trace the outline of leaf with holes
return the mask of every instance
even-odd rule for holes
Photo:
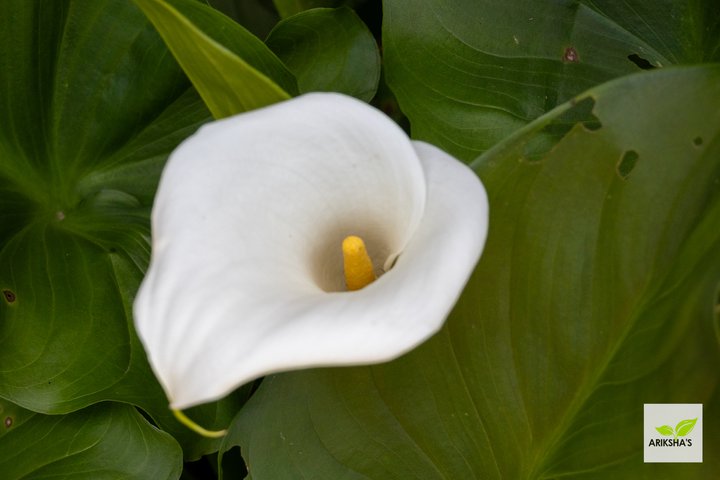
[[[255,480],[299,477],[310,471],[316,478],[426,479],[459,478],[507,479],[526,478],[631,479],[656,476],[708,479],[720,468],[720,459],[712,457],[690,469],[684,464],[643,464],[642,403],[703,403],[706,420],[720,417],[717,365],[720,360],[713,315],[720,275],[720,76],[720,66],[669,69],[626,77],[593,89],[545,115],[494,147],[473,164],[488,189],[491,207],[488,242],[479,265],[443,330],[420,348],[389,364],[363,368],[315,370],[269,376],[235,420],[222,451],[239,445]],[[707,451],[720,449],[720,436],[708,427],[704,440]],[[666,385],[683,385],[679,391]]]
[[[383,47],[387,80],[411,122],[414,136],[435,144],[463,159],[470,161],[502,139],[549,110],[587,89],[613,78],[651,68],[720,60],[720,30],[716,0],[701,0],[694,2],[631,0],[620,2],[612,0],[595,0],[539,2],[534,0],[426,0],[420,1],[384,0]]]

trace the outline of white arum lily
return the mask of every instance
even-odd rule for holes
[[[176,410],[224,397],[237,386],[269,373],[318,366],[369,364],[390,360],[417,346],[441,327],[478,260],[485,240],[488,217],[486,192],[470,168],[429,144],[409,140],[402,130],[379,111],[352,98],[336,94],[312,94],[206,125],[175,149],[163,173],[152,214],[153,246],[151,263],[134,305],[137,328],[153,369]],[[350,291],[345,285],[370,274]]]

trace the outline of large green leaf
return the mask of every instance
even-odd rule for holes
[[[154,428],[133,407],[117,404],[101,404],[68,415],[58,416],[49,416],[25,412],[24,419],[0,434],[0,470],[5,480],[65,478],[94,480],[124,478],[156,480],[178,478],[181,470],[182,453],[176,442],[168,435]],[[0,402],[0,407],[9,408],[14,407]]]
[[[474,165],[489,191],[491,212],[489,240],[479,265],[444,329],[420,348],[389,364],[363,368],[312,370],[269,377],[235,420],[223,450],[239,444],[254,480],[302,478],[309,471],[313,478],[373,479],[678,478],[708,479],[720,468],[717,456],[706,455],[704,464],[643,464],[643,403],[704,403],[706,453],[720,449],[720,403],[717,368],[719,356],[714,313],[720,276],[720,94],[720,66],[662,70],[628,77],[596,88],[534,122],[481,157]],[[592,130],[581,121],[568,130],[565,121],[592,104]],[[566,134],[559,139],[558,124]]]
[[[375,40],[365,24],[351,9],[343,7],[336,9],[313,9],[295,15],[280,22],[271,32],[266,41],[269,46],[297,77],[300,93],[316,91],[333,91],[348,94],[369,102],[374,97],[380,76],[380,57]]]
[[[193,0],[134,0],[154,24],[200,94],[215,118],[220,118],[269,105],[289,98],[296,90],[295,80],[283,65],[263,43],[248,31],[218,11]]]
[[[622,2],[611,0],[572,1],[568,0],[461,0],[450,2],[442,0],[384,0],[383,41],[387,79],[412,125],[413,136],[433,143],[466,160],[471,160],[517,129],[559,104],[587,89],[610,79],[651,67],[720,59],[720,23],[716,0],[700,0],[691,2],[631,0]]]

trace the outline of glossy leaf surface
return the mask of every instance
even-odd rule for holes
[[[209,116],[152,27],[134,5],[121,1],[28,3],[17,1],[2,3],[0,62],[2,85],[0,148],[0,286],[4,293],[0,309],[0,395],[27,408],[43,412],[68,412],[104,399],[147,400],[160,393],[135,336],[128,310],[149,258],[149,211],[160,170],[169,151]]]
[[[127,1],[4,2],[2,6],[0,60],[1,93],[0,164],[0,379],[0,396],[28,409],[46,413],[67,413],[107,399],[139,405],[176,438],[190,459],[217,449],[218,441],[202,439],[178,423],[169,412],[165,396],[147,364],[145,353],[135,334],[130,307],[149,258],[149,213],[158,179],[168,153],[210,115],[143,14]],[[225,426],[248,395],[243,390],[220,404],[213,404],[191,411],[194,418],[207,424]]]
[[[268,45],[297,77],[300,92],[329,91],[344,93],[369,102],[375,95],[380,75],[380,57],[376,43],[367,27],[353,11],[347,8],[336,9],[314,9],[297,14],[280,22],[272,31],[267,40]]]
[[[181,468],[182,451],[171,436],[154,428],[132,406],[113,404],[100,404],[68,415],[50,416],[38,414],[28,414],[22,422],[12,426],[0,435],[0,470],[6,479],[30,478],[35,479],[59,478],[92,479],[132,478],[153,480],[178,478]]]

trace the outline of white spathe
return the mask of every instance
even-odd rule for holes
[[[209,124],[181,144],[172,154],[163,173],[152,213],[153,245],[151,264],[134,303],[135,321],[151,365],[176,410],[221,398],[242,384],[269,373],[318,366],[369,364],[391,360],[415,347],[441,328],[480,256],[487,232],[488,210],[486,192],[475,174],[466,166],[430,144],[410,140],[400,128],[379,111],[355,99],[337,94],[315,93]],[[341,242],[351,233],[364,239],[379,278],[360,291],[344,292]]]

